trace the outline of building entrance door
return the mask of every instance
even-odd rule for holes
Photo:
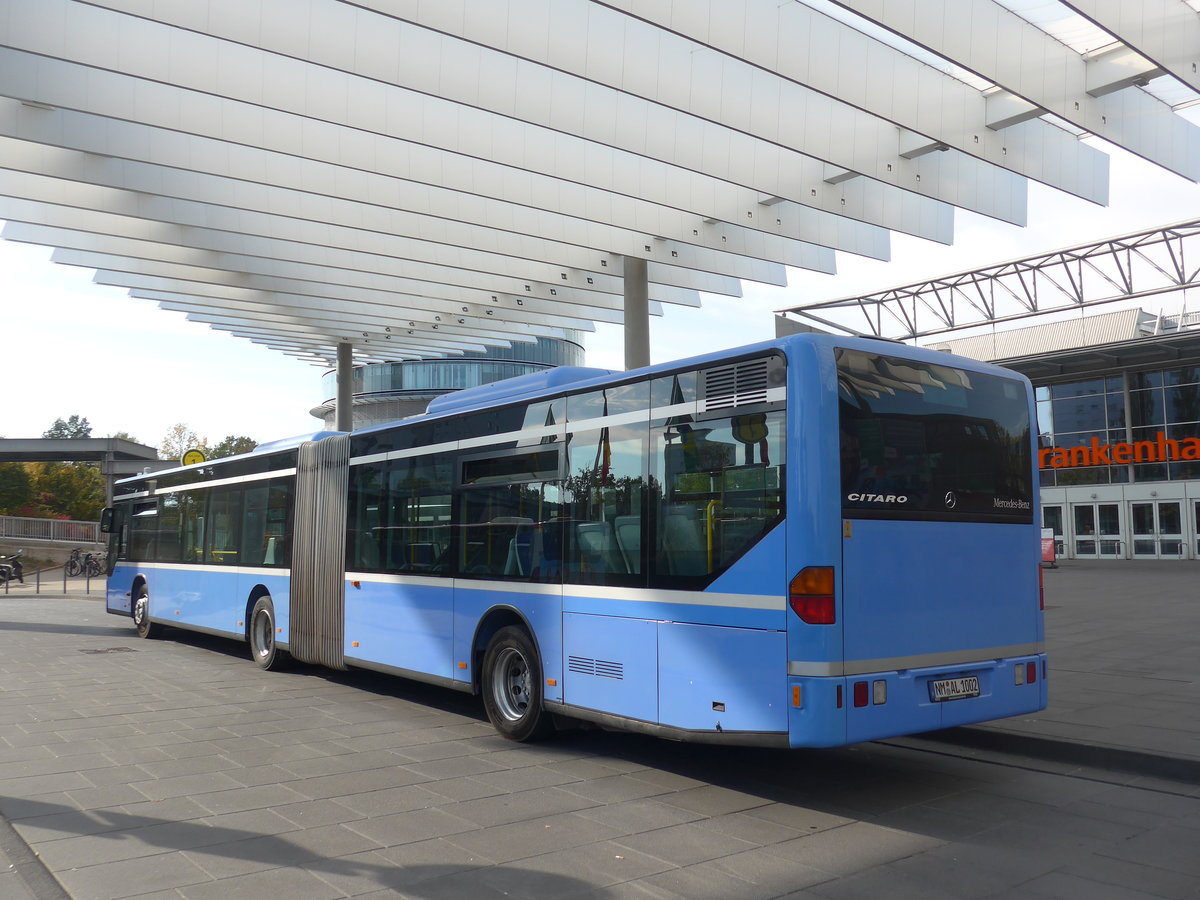
[[[1065,558],[1065,550],[1063,509],[1062,505],[1047,505],[1042,507],[1043,513],[1043,528],[1052,530],[1055,543],[1055,558]],[[1200,503],[1197,503],[1197,512],[1200,516]]]
[[[1072,504],[1073,529],[1073,554],[1075,558],[1095,559],[1102,558],[1114,559],[1123,557],[1123,546],[1120,522],[1120,505],[1116,503]]]
[[[1131,504],[1133,545],[1133,557],[1142,559],[1181,558],[1185,557],[1185,547],[1182,529],[1182,502],[1176,501],[1157,501],[1135,502]]]

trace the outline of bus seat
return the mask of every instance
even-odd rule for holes
[[[663,546],[669,573],[683,575],[702,575],[707,573],[707,546],[698,514],[700,510],[691,506],[681,505],[667,508],[663,528]]]
[[[531,572],[532,529],[527,526],[533,526],[533,519],[519,516],[505,516],[492,518],[490,525],[514,525],[514,534],[509,543],[503,574],[510,576],[523,576]]]
[[[626,573],[628,569],[617,548],[613,534],[607,522],[581,522],[576,524],[576,537],[581,565],[594,572],[603,573]]]
[[[358,564],[367,569],[377,569],[380,565],[380,552],[377,539],[372,532],[364,532],[359,534],[357,545]]]
[[[614,520],[614,528],[617,545],[624,561],[627,572],[636,573],[641,572],[641,517],[636,515],[617,516]]]

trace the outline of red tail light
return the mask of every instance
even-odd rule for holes
[[[1032,684],[1036,682],[1037,678],[1037,666],[1036,662],[1031,662],[1026,664],[1026,683]]]
[[[864,681],[860,681],[853,684],[853,703],[854,707],[859,708],[867,706],[869,700],[868,687],[868,683]]]
[[[830,567],[806,567],[793,578],[789,588],[789,602],[792,609],[802,620],[809,624],[822,625],[835,624],[836,614],[834,590],[834,569]]]

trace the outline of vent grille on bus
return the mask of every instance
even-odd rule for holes
[[[584,674],[623,680],[623,663],[572,656],[569,656],[569,671],[580,674]]]
[[[769,359],[764,357],[704,371],[704,410],[708,411],[766,402],[769,385],[768,369]]]

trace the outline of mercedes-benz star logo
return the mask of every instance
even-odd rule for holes
[[[945,504],[947,508],[952,509],[956,506],[957,501],[955,496],[953,492],[947,492],[945,496]]]

